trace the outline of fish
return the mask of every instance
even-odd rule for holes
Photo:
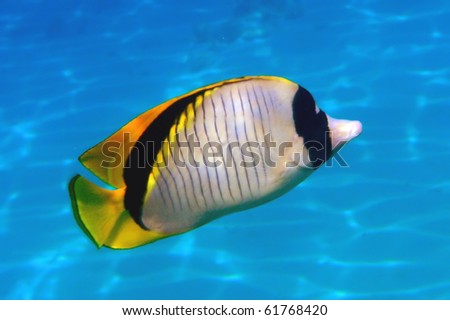
[[[299,184],[338,152],[343,146],[361,133],[363,127],[359,121],[341,120],[332,118],[319,108],[310,92],[302,86],[283,77],[269,76],[245,76],[211,84],[174,98],[148,110],[132,120],[116,132],[81,155],[80,163],[106,184],[104,188],[79,175],[74,176],[69,183],[69,190],[75,221],[98,248],[129,249],[190,231],[226,215],[258,206],[281,196]]]

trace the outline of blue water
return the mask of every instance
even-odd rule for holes
[[[0,11],[0,177],[2,185],[0,196],[0,299],[196,299],[450,299],[450,133],[450,3],[446,1],[312,1],[277,0],[211,1],[85,1],[1,0]],[[76,172],[93,178],[76,160],[79,155],[143,111],[167,99],[206,84],[238,76],[263,74],[284,76],[308,88],[325,111],[335,117],[361,120],[365,132],[340,152],[349,165],[346,169],[336,163],[321,169],[290,193],[264,206],[222,218],[192,232],[129,251],[97,250],[74,222],[66,185]]]

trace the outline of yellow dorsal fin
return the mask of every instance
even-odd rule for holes
[[[104,182],[114,187],[121,188],[125,186],[123,178],[123,169],[130,152],[135,143],[150,124],[166,107],[164,104],[149,110],[135,118],[119,130],[109,137],[96,145],[81,155],[79,159],[82,164]]]
[[[125,186],[123,175],[123,169],[130,152],[135,143],[152,122],[165,110],[179,100],[189,96],[193,96],[201,92],[219,87],[226,84],[233,83],[255,79],[276,80],[284,80],[286,79],[269,76],[256,76],[254,77],[244,77],[227,80],[209,85],[195,90],[167,101],[143,113],[135,118],[119,130],[81,155],[79,159],[82,164],[99,178],[106,183],[117,188],[121,188]]]

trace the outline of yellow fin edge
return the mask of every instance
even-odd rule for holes
[[[128,249],[144,245],[174,235],[172,234],[162,234],[149,230],[145,230],[135,223],[123,206],[124,188],[115,190],[108,190],[98,186],[79,175],[73,177],[69,185],[69,190],[75,219],[82,230],[95,244],[99,249],[103,246],[115,249]]]

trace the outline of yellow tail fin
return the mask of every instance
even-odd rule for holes
[[[83,177],[79,175],[72,178],[69,187],[72,203],[75,218],[82,230],[88,235],[98,248],[105,246],[116,249],[125,249],[140,246],[170,236],[142,229],[131,217],[124,207],[123,201],[125,192],[125,188],[114,190],[109,190],[101,188]]]

